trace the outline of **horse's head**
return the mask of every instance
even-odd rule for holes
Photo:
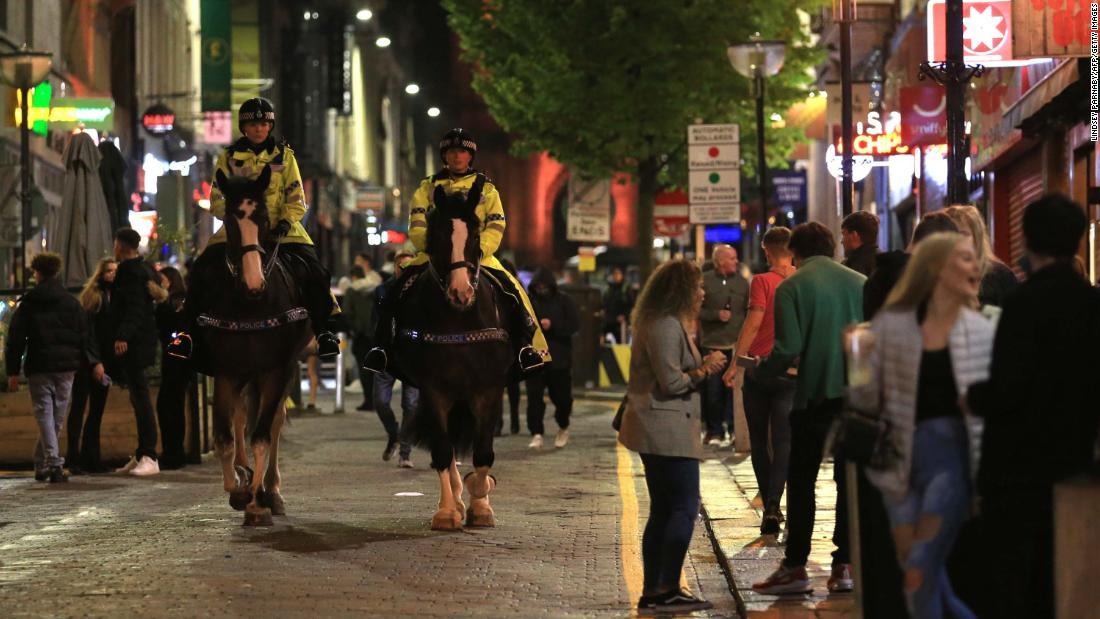
[[[437,186],[433,198],[434,208],[429,216],[427,253],[431,256],[432,266],[446,281],[446,295],[448,303],[460,310],[468,309],[473,305],[477,281],[472,275],[480,261],[480,222],[475,210],[481,198],[485,178],[479,175],[470,190],[464,195],[459,192],[448,195],[441,186]]]
[[[241,176],[227,176],[219,169],[216,174],[217,187],[225,197],[226,213],[224,220],[228,246],[227,256],[233,261],[240,261],[242,281],[250,294],[258,294],[263,291],[265,284],[262,268],[261,253],[269,235],[269,216],[265,200],[265,193],[271,178],[271,167],[265,165],[260,175],[254,180]]]

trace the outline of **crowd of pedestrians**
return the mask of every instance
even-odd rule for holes
[[[775,572],[752,587],[760,594],[806,593],[812,585],[806,571],[817,507],[836,509],[833,562],[827,589],[837,593],[853,590],[845,452],[828,453],[829,436],[846,407],[886,421],[881,458],[857,466],[864,617],[1045,617],[1054,615],[1054,485],[1094,468],[1100,411],[1090,394],[1090,357],[1100,346],[1100,292],[1083,277],[1077,256],[1087,223],[1082,207],[1054,193],[1027,206],[1022,217],[1024,282],[993,254],[979,210],[960,204],[923,216],[906,251],[878,252],[878,219],[870,213],[854,213],[841,223],[844,264],[835,260],[836,242],[830,230],[817,222],[768,230],[762,242],[769,270],[753,277],[742,296],[730,293],[725,249],[718,248],[707,277],[688,261],[674,260],[659,267],[642,290],[634,314],[631,372],[618,441],[641,454],[652,505],[643,540],[645,587],[637,608],[643,613],[704,609],[708,603],[683,590],[676,581],[699,506],[698,464],[705,442],[718,434],[709,424],[707,381],[717,378],[729,389],[741,385],[750,435],[751,457],[764,509],[760,532],[775,535],[786,520],[785,556]],[[849,387],[843,333],[867,319],[872,350],[866,379]],[[838,496],[835,505],[819,505],[814,492],[820,464],[832,454]],[[722,310],[748,308],[731,349],[711,337],[733,317]],[[785,519],[779,504],[785,488],[788,510]]]

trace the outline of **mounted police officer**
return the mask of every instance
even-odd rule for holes
[[[481,200],[476,209],[480,224],[481,267],[488,270],[511,294],[504,297],[519,299],[514,314],[522,318],[509,326],[509,336],[516,349],[518,368],[522,374],[545,365],[550,359],[547,345],[530,302],[523,288],[494,256],[504,236],[506,220],[498,191],[485,175],[471,167],[477,151],[477,143],[473,136],[459,127],[447,132],[440,141],[439,150],[445,169],[422,180],[411,201],[409,236],[418,253],[405,269],[406,277],[424,267],[430,259],[426,253],[428,214],[434,208],[433,197],[437,185],[443,187],[447,194],[459,193],[466,194],[480,177],[483,183]],[[378,373],[385,373],[388,362],[386,348],[392,336],[390,325],[395,302],[394,293],[400,289],[395,286],[388,300],[379,306],[379,331],[377,335],[379,346],[369,351],[364,361],[364,369]]]
[[[272,134],[275,122],[275,109],[268,99],[256,97],[241,103],[238,114],[238,126],[243,136],[224,150],[217,159],[214,169],[227,176],[243,176],[256,179],[267,165],[271,167],[271,177],[265,196],[271,224],[271,235],[278,239],[282,263],[289,267],[300,290],[318,342],[319,356],[323,358],[335,357],[339,351],[339,339],[326,328],[326,322],[335,306],[330,289],[330,275],[319,261],[311,239],[300,222],[308,208],[300,174],[293,151],[285,140],[276,141]],[[226,268],[226,231],[224,227],[210,239],[206,248],[196,260],[191,270],[186,306],[189,322],[194,330],[195,319],[210,306],[206,300],[219,292],[210,288],[208,274]],[[192,351],[192,339],[188,333],[181,333],[169,347],[169,355],[190,359]],[[225,199],[215,179],[211,188],[210,213],[220,219],[225,217]]]

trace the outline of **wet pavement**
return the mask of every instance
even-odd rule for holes
[[[529,452],[526,434],[498,438],[495,474],[500,482],[492,497],[498,527],[452,533],[430,532],[428,524],[437,500],[438,477],[427,468],[428,453],[418,450],[413,453],[414,470],[397,469],[395,461],[381,462],[384,434],[374,413],[299,416],[285,429],[280,459],[288,516],[277,518],[271,528],[242,528],[242,514],[231,509],[221,486],[219,465],[208,455],[203,464],[145,479],[110,475],[75,477],[67,485],[36,484],[27,472],[0,477],[0,617],[150,616],[155,617],[199,616],[560,617],[628,616],[640,587],[639,547],[647,501],[638,457],[618,447],[609,424],[615,402],[586,400],[577,403],[569,447]],[[699,525],[684,575],[690,588],[717,603],[705,616],[736,617],[736,606],[705,527]]]

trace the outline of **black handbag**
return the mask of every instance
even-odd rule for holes
[[[894,451],[890,438],[891,425],[877,414],[871,414],[845,407],[835,424],[833,437],[832,452],[836,458],[874,469],[882,469],[887,467],[893,458]]]
[[[622,419],[628,400],[628,396],[624,395],[612,420],[612,427],[617,432],[621,429]]]

